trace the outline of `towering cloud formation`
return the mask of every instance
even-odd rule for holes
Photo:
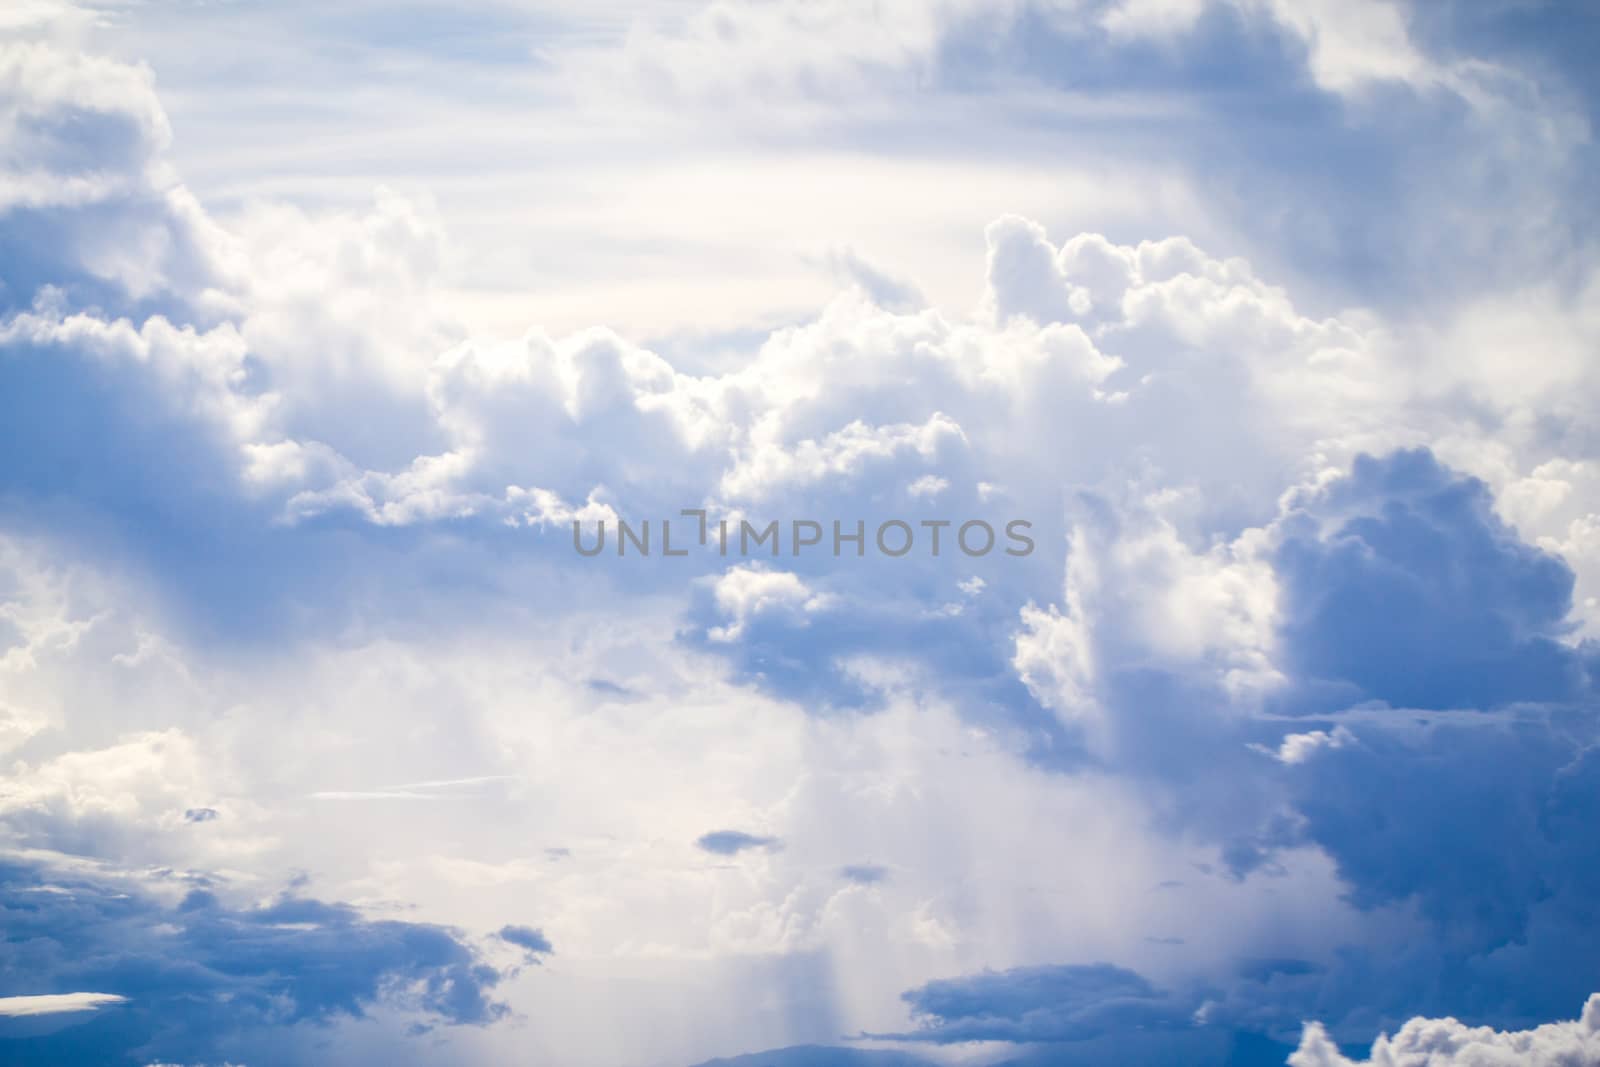
[[[355,198],[337,174],[290,204],[224,187],[204,204],[183,182],[150,68],[103,56],[136,23],[39,6],[0,16],[0,1061],[676,1064],[777,1044],[771,1062],[917,1064],[937,1046],[984,1043],[995,1063],[1349,1063],[1334,1044],[1386,1032],[1372,1063],[1590,1063],[1597,1001],[1580,1021],[1550,1024],[1600,988],[1600,457],[1592,204],[1558,210],[1590,152],[1580,130],[1591,95],[1496,50],[1479,58],[1420,10],[1274,3],[718,6],[617,34],[551,14],[530,62],[453,37],[449,86],[490,85],[547,121],[389,108],[372,152],[422,139],[418,181]],[[575,553],[572,523],[706,522],[943,530],[946,551]],[[612,325],[528,326],[560,301],[518,278],[530,212],[580,237],[537,251],[578,278],[629,270],[690,297],[664,323],[652,288],[617,272]],[[593,192],[585,214],[427,168],[475,159],[437,146],[538,131],[538,166]],[[838,214],[840,230],[882,235],[894,270],[852,246],[792,248],[788,229]],[[1027,554],[960,550],[968,519],[1003,533],[1023,518],[1036,548]],[[807,178],[799,222],[758,205],[785,172]],[[691,190],[639,130],[675,130]],[[516,291],[517,328],[496,332],[474,312]],[[440,55],[387,42],[421,80]],[[485,15],[496,41],[529,29],[510,11]],[[245,185],[272,152],[219,169]],[[812,288],[770,285],[774,256]],[[259,11],[265,53],[289,32]],[[1459,182],[1421,196],[1444,160]]]

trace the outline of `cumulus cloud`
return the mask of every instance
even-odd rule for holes
[[[1305,762],[1319,750],[1325,748],[1339,748],[1356,742],[1355,735],[1346,727],[1339,725],[1331,731],[1314,730],[1303,733],[1294,733],[1285,735],[1277,751],[1257,745],[1258,749],[1286,764],[1296,764]]]
[[[1374,1042],[1368,1059],[1359,1061],[1346,1058],[1319,1023],[1309,1023],[1298,1048],[1289,1058],[1290,1067],[1356,1067],[1357,1063],[1390,1067],[1470,1067],[1494,1064],[1516,1064],[1520,1067],[1579,1067],[1600,1062],[1600,994],[1590,997],[1577,1021],[1549,1023],[1526,1031],[1498,1031],[1491,1027],[1471,1027],[1452,1018],[1408,1020],[1392,1038],[1384,1034]]]
[[[717,608],[730,619],[729,624],[708,630],[710,640],[724,642],[737,640],[743,633],[748,619],[764,614],[795,612],[803,615],[824,610],[829,602],[825,596],[814,593],[793,573],[763,569],[758,566],[733,567],[715,582],[713,594]]]
[[[312,219],[292,211],[251,215],[234,235],[209,238],[236,266],[217,281],[237,302],[226,324],[169,338],[167,319],[111,320],[49,306],[15,315],[6,325],[12,344],[94,345],[141,364],[166,351],[192,394],[180,410],[205,412],[236,453],[221,462],[251,495],[266,492],[292,522],[348,508],[378,524],[399,525],[480,516],[547,524],[609,494],[621,504],[682,506],[715,491],[729,507],[799,501],[848,482],[868,497],[885,478],[927,491],[961,469],[1020,462],[1019,481],[1043,479],[1050,451],[1073,444],[1058,416],[1064,404],[1100,421],[1094,407],[1122,400],[1156,367],[1138,366],[1107,331],[1121,325],[1145,361],[1160,351],[1162,334],[1193,344],[1235,346],[1252,330],[1270,347],[1288,335],[1325,362],[1332,348],[1356,354],[1366,343],[1359,327],[1307,322],[1239,262],[1212,261],[1184,241],[1121,247],[1089,234],[1056,249],[1035,224],[1013,218],[993,227],[987,305],[997,321],[952,322],[932,310],[897,310],[843,297],[815,324],[775,334],[752,365],[732,373],[698,377],[604,329],[554,339],[535,330],[518,342],[464,340],[427,307],[426,293],[441,236],[425,211],[386,191],[369,214]],[[1194,336],[1197,301],[1239,302],[1247,291],[1271,329],[1230,310],[1239,330],[1225,337],[1215,325]],[[1039,437],[1035,455],[1024,456],[992,429],[997,410]],[[1207,288],[1181,290],[1181,271],[1196,271]],[[919,384],[896,399],[890,391],[909,380]],[[351,406],[368,413],[361,421],[340,417]]]
[[[6,254],[0,272],[0,307],[10,311],[26,305],[41,285],[64,286],[85,301],[150,300],[213,316],[226,309],[229,301],[219,282],[225,270],[222,233],[178,180],[168,158],[172,129],[157,97],[150,69],[86,53],[72,37],[48,30],[0,41],[0,125],[7,148],[0,160],[0,217],[6,221],[0,243]]]
[[[0,737],[9,768],[0,825],[14,851],[5,904],[27,934],[0,958],[15,998],[126,997],[88,1024],[20,1038],[37,1058],[303,1058],[312,1031],[395,1012],[409,1023],[488,1023],[504,1017],[513,975],[483,962],[449,915],[485,916],[483,932],[526,963],[557,943],[569,983],[516,990],[554,1062],[615,1062],[695,1048],[704,1025],[734,1040],[832,1041],[839,1033],[1071,1046],[1103,1059],[1128,1034],[1195,1043],[1186,1062],[1223,1061],[1236,1032],[1271,1043],[1305,1017],[1366,1034],[1421,1011],[1527,1026],[1592,991],[1596,653],[1583,637],[1600,493],[1586,420],[1593,401],[1591,277],[1449,313],[1442,328],[1343,306],[1349,288],[1311,282],[1321,257],[1415,245],[1432,280],[1505,227],[1460,227],[1464,201],[1442,199],[1421,229],[1389,225],[1417,203],[1376,189],[1311,252],[1261,240],[1320,185],[1360,187],[1325,158],[1357,145],[1393,167],[1393,187],[1424,189],[1396,142],[1474,161],[1461,172],[1534,204],[1560,179],[1572,136],[1562,114],[1525,152],[1530,93],[1500,72],[1438,59],[1390,5],[1112,4],[1089,11],[724,4],[637,28],[612,60],[689,111],[728,91],[830,129],[854,109],[852,152],[893,115],[854,103],[1016,102],[1054,134],[1092,119],[1055,110],[1160,112],[1159,100],[1087,101],[1103,83],[1159,97],[1244,42],[1244,74],[1216,74],[1223,116],[1262,141],[1185,140],[1188,179],[1252,168],[1283,132],[1307,130],[1269,184],[1203,180],[1218,214],[1173,227],[1109,218],[1086,230],[1052,198],[963,231],[977,285],[960,307],[850,251],[824,257],[846,288],[721,342],[596,327],[468,332],[444,309],[460,265],[438,205],[381,189],[366,205],[254,204],[211,218],[170,165],[170,127],[144,68],[86,57],[50,33],[0,50]],[[1039,551],[1027,558],[737,561],[697,552],[679,568],[567,553],[567,527],[704,510],[710,519],[1033,520]],[[458,1039],[466,1060],[528,1055],[520,1037]],[[330,880],[332,905],[298,887],[260,902],[301,864]],[[638,1027],[619,1036],[605,996],[629,989]],[[1514,272],[1548,234],[1515,241],[1495,268]],[[1277,76],[1263,101],[1226,77]],[[870,1056],[866,1050],[786,1054],[798,1062]]]
[[[1183,799],[1179,822],[1214,839],[1234,876],[1272,871],[1279,858],[1310,845],[1335,862],[1349,900],[1380,925],[1421,923],[1423,943],[1401,952],[1375,943],[1267,976],[1241,974],[1201,1012],[1209,1025],[1249,1025],[1280,1034],[1296,1008],[1397,1018],[1428,1003],[1539,1018],[1534,1004],[1584,996],[1592,979],[1570,948],[1587,940],[1583,896],[1594,877],[1593,855],[1572,836],[1573,793],[1587,777],[1594,725],[1593,646],[1569,640],[1571,574],[1560,560],[1524,542],[1495,515],[1487,489],[1420,450],[1357,458],[1348,473],[1328,475],[1282,497],[1277,518],[1211,553],[1226,582],[1209,575],[1194,592],[1235,590],[1209,609],[1254,604],[1233,628],[1239,645],[1214,644],[1228,617],[1172,635],[1161,624],[1182,614],[1192,550],[1167,542],[1182,568],[1155,568],[1127,506],[1102,501],[1089,508],[1071,542],[1063,603],[1024,610],[1014,664],[1036,694],[1089,741],[1096,755]],[[1285,712],[1328,717],[1313,725],[1285,728]],[[1139,606],[1152,593],[1162,611],[1146,615]],[[1173,737],[1182,735],[1187,758],[1174,759]],[[1260,753],[1282,769],[1266,775]],[[1416,995],[1423,974],[1434,992]],[[1405,977],[1379,982],[1385,968]]]
[[[1350,685],[1345,700],[1374,699],[1418,707],[1491,706],[1510,700],[1565,700],[1588,687],[1581,660],[1561,640],[1567,631],[1574,576],[1562,560],[1525,544],[1497,518],[1484,484],[1452,475],[1427,451],[1413,451],[1380,458],[1358,457],[1350,474],[1295,502],[1278,524],[1275,569],[1283,586],[1283,630],[1287,663],[1311,679]]]

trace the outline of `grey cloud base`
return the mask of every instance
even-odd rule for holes
[[[154,1062],[268,1062],[301,1057],[316,1028],[343,1019],[359,1019],[382,1004],[412,1008],[424,1025],[483,1025],[501,1018],[507,1010],[492,995],[501,975],[453,930],[428,924],[363,918],[351,907],[288,894],[258,908],[227,907],[205,888],[190,889],[176,906],[163,903],[127,878],[114,882],[90,874],[55,870],[10,859],[0,863],[0,913],[6,936],[0,944],[0,995],[31,995],[58,990],[91,989],[124,997],[125,1001],[71,1021],[73,1025],[37,1036],[13,1035],[0,1025],[0,1056],[8,1063],[144,1064]]]

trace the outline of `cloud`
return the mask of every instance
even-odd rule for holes
[[[832,251],[827,258],[827,264],[835,272],[859,288],[877,305],[891,311],[900,312],[913,312],[927,306],[927,300],[912,282],[892,275],[870,262],[854,249],[846,248]]]
[[[1304,832],[1337,862],[1355,903],[1371,909],[1403,903],[1413,906],[1434,933],[1424,948],[1396,954],[1399,973],[1432,973],[1441,1002],[1462,1011],[1501,1007],[1520,1019],[1539,1016],[1537,1005],[1586,995],[1593,978],[1577,960],[1588,940],[1586,900],[1600,873],[1594,853],[1576,827],[1593,814],[1591,802],[1578,799],[1594,763],[1588,745],[1571,739],[1568,730],[1593,730],[1593,706],[1575,714],[1537,711],[1486,722],[1471,711],[1424,724],[1349,721],[1353,744],[1321,747],[1291,767],[1291,785]],[[1410,981],[1402,978],[1396,988],[1370,989],[1368,1003],[1387,998],[1399,1009]]]
[[[0,113],[7,149],[0,157],[0,216],[7,222],[0,238],[0,309],[16,311],[43,285],[61,286],[83,302],[125,306],[128,300],[215,316],[229,304],[218,283],[223,267],[219,232],[191,194],[177,181],[167,157],[172,132],[148,68],[84,53],[75,43],[48,32],[12,37],[0,44],[0,82],[7,87]]]
[[[79,992],[75,993],[0,997],[0,1017],[25,1017],[37,1015],[88,1013],[110,1005],[125,1003],[128,998],[115,994]]]
[[[169,827],[210,822],[217,817],[216,809],[192,807],[190,801],[211,791],[204,759],[196,739],[177,727],[161,731],[134,733],[105,748],[73,750],[34,765],[21,761],[14,763],[9,787],[0,801],[0,815],[12,840],[113,858],[154,848]]]
[[[753,849],[772,850],[780,847],[781,843],[776,837],[754,835],[740,831],[730,830],[707,832],[696,840],[695,844],[703,850],[718,855],[732,856],[744,851]]]
[[[8,944],[9,991],[108,989],[128,1002],[22,1049],[42,1061],[118,1055],[389,1063],[406,1024],[493,1022],[514,991],[531,1025],[449,1041],[452,1056],[599,1062],[742,1042],[794,1044],[864,1028],[926,1042],[1049,1043],[1045,1058],[1106,1062],[1224,1062],[1239,1035],[1270,1045],[1309,1017],[1363,1035],[1421,1011],[1523,1026],[1593,990],[1595,650],[1577,636],[1593,617],[1592,288],[1581,198],[1555,196],[1585,162],[1567,105],[1512,68],[1457,59],[1389,5],[1204,4],[796,9],[735,3],[635,27],[617,52],[514,58],[492,73],[497,106],[461,121],[476,67],[396,128],[390,89],[317,95],[324,111],[383,99],[382,135],[472,172],[485,196],[348,192],[337,174],[298,208],[221,195],[211,217],[172,170],[169,123],[144,68],[88,58],[50,34],[4,45],[0,206],[0,522],[0,730],[9,764],[0,831],[20,854],[14,913],[38,935]],[[566,524],[673,515],[690,505],[719,518],[1033,518],[1040,551],[1027,559],[687,561],[573,560]],[[561,287],[521,286],[518,257],[564,272],[654,271],[682,333],[525,326],[526,311],[583,319]],[[849,251],[832,257],[846,291],[771,286],[766,264],[793,259],[813,273],[854,212],[882,221],[886,263],[918,263],[915,284]],[[516,167],[504,130],[539,130],[541,181],[582,190],[588,208],[458,163],[481,128]],[[550,998],[482,961],[449,920],[465,914],[531,959],[564,945]],[[515,297],[517,325],[500,336],[453,321],[485,277]],[[688,179],[643,154],[608,156],[667,106]],[[271,173],[269,134],[228,107],[233,77],[211,105],[263,145],[246,170]],[[261,894],[303,868],[340,904]],[[518,240],[530,214],[573,227],[564,244]],[[627,322],[640,298],[618,279],[599,319]],[[317,50],[259,34],[260,53],[325,62]],[[575,114],[556,123],[534,98],[553,85]],[[478,213],[477,244],[445,223],[466,202]],[[606,61],[635,78],[589,96]],[[515,186],[514,212],[491,203],[498,180]],[[614,1025],[623,989],[636,1035]],[[536,891],[541,928],[518,922]],[[45,854],[70,874],[29,873]]]
[[[1340,725],[1330,731],[1316,730],[1286,735],[1277,750],[1258,746],[1259,750],[1286,764],[1302,763],[1311,758],[1321,748],[1339,748],[1356,742],[1355,736],[1347,727]]]
[[[827,598],[814,593],[793,573],[766,569],[757,565],[731,567],[713,586],[713,595],[717,608],[732,619],[727,625],[708,630],[710,640],[725,642],[737,640],[743,634],[747,620],[763,614],[797,612],[802,616],[823,610],[828,606]]]
[[[1358,457],[1350,474],[1297,503],[1280,522],[1275,567],[1283,587],[1283,627],[1288,663],[1307,677],[1353,687],[1345,699],[1376,699],[1415,707],[1492,706],[1511,700],[1568,700],[1587,687],[1581,660],[1559,640],[1566,634],[1574,575],[1562,560],[1525,544],[1496,517],[1485,485],[1451,474],[1425,449],[1378,458]]]
[[[850,882],[859,885],[872,885],[886,880],[890,873],[887,868],[878,865],[868,864],[852,864],[841,868],[839,873],[841,877]]]
[[[1488,1012],[1506,1024],[1540,1019],[1551,1004],[1588,995],[1594,977],[1571,960],[1587,958],[1586,896],[1600,869],[1575,828],[1592,813],[1583,796],[1596,724],[1591,645],[1570,640],[1571,574],[1560,560],[1528,544],[1498,518],[1486,485],[1448,469],[1425,449],[1357,458],[1347,473],[1331,473],[1283,496],[1277,518],[1201,555],[1173,538],[1170,499],[1149,515],[1151,501],[1090,500],[1071,544],[1063,604],[1023,610],[1015,663],[1035,693],[1090,742],[1093,754],[1182,805],[1175,822],[1216,842],[1231,876],[1272,875],[1284,858],[1309,847],[1332,862],[1348,901],[1368,916],[1368,929],[1418,929],[1404,947],[1364,939],[1307,960],[1313,968],[1223,979],[1202,1013],[1206,1024],[1282,1036],[1298,1010],[1348,1029],[1356,1019],[1397,1021],[1419,1010]],[[1172,619],[1211,617],[1207,625],[1171,627]]]
[[[671,19],[637,25],[627,44],[627,60],[632,69],[653,88],[695,98],[726,99],[752,93],[778,104],[793,96],[843,97],[879,83],[915,85],[921,73],[933,64],[948,12],[900,2],[882,11],[863,12],[848,4],[827,3],[808,10],[777,8],[736,0],[709,6],[674,25]]]
[[[33,1011],[40,987],[97,988],[107,992],[47,998],[57,1011],[117,1003],[120,1011],[99,1025],[15,1038],[14,1053],[42,1061],[82,1057],[108,1063],[145,1063],[152,1058],[221,1059],[252,1047],[258,1056],[293,1037],[282,1029],[361,1017],[383,1002],[438,1022],[470,1025],[491,1022],[506,1011],[490,995],[500,976],[451,930],[426,924],[367,919],[351,907],[289,894],[255,906],[231,907],[208,889],[194,888],[172,905],[135,880],[89,869],[52,869],[19,858],[6,859],[3,899],[13,937],[0,952],[0,986],[19,995],[0,1003]]]
[[[933,1067],[931,1061],[902,1052],[889,1050],[810,1045],[768,1050],[750,1054],[706,1061],[694,1067]]]
[[[1132,971],[1108,964],[1023,968],[936,981],[902,995],[921,1027],[897,1036],[911,1040],[953,1043],[974,1041],[1041,1042],[1076,1042],[1126,1030],[1171,1028],[1187,1025],[1194,1006],[1185,1007]]]
[[[515,780],[515,775],[482,775],[467,778],[413,782],[367,790],[319,790],[309,794],[315,800],[386,800],[390,799],[431,801],[475,796],[487,788]]]
[[[541,962],[540,957],[553,953],[553,947],[550,942],[540,930],[522,925],[506,925],[499,930],[496,937],[523,950],[525,962]]]
[[[1452,82],[1448,68],[1430,63],[1408,34],[1407,13],[1402,5],[1384,0],[1362,0],[1349,4],[1267,2],[1254,4],[1246,0],[1223,0],[1240,11],[1265,15],[1305,44],[1307,68],[1320,88],[1345,95],[1370,88],[1374,82],[1401,82],[1423,89]],[[1124,0],[1107,6],[1101,21],[1114,36],[1145,34],[1162,38],[1189,32],[1213,4],[1205,0]]]
[[[27,1038],[39,1038],[94,1021],[106,1009],[114,1009],[126,1003],[128,998],[115,994],[76,992],[60,994],[46,994],[0,997],[0,1041],[11,1042]]]
[[[1393,1037],[1381,1036],[1374,1042],[1368,1060],[1356,1061],[1345,1057],[1318,1023],[1308,1023],[1298,1048],[1289,1058],[1290,1067],[1355,1067],[1360,1064],[1389,1067],[1473,1067],[1492,1064],[1516,1064],[1520,1067],[1580,1067],[1600,1063],[1600,993],[1590,997],[1577,1021],[1549,1023],[1528,1031],[1502,1032],[1489,1027],[1470,1027],[1452,1018],[1436,1019],[1412,1018]]]

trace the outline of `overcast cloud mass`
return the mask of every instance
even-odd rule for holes
[[[0,1064],[887,1067],[1139,1064],[1436,1067],[1600,1065],[1600,167],[1600,11],[1577,0],[997,0],[376,3],[9,0],[0,13]],[[723,555],[716,530],[777,521],[781,540]],[[653,552],[616,554],[617,521],[652,522]],[[820,549],[794,551],[795,519],[817,523]]]

